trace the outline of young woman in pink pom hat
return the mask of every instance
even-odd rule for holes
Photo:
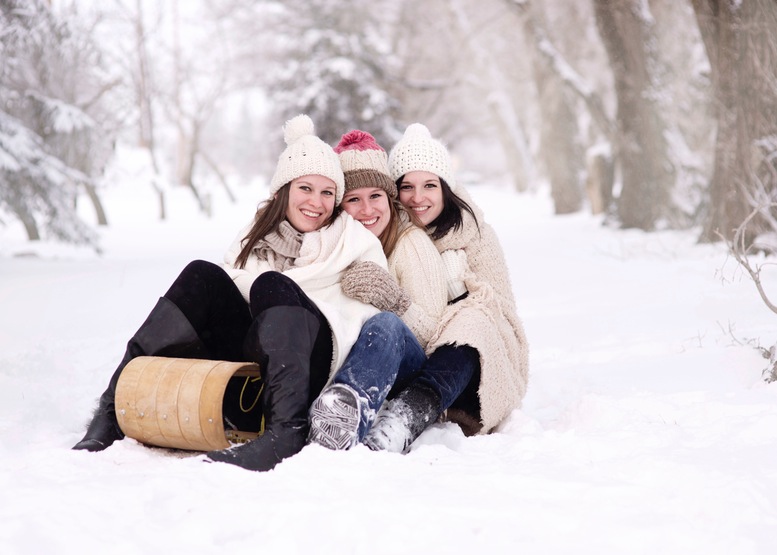
[[[381,240],[388,262],[388,271],[370,263],[355,264],[343,277],[343,290],[346,295],[374,305],[383,311],[366,322],[346,361],[311,407],[310,441],[334,449],[348,449],[364,439],[385,399],[403,388],[426,360],[425,346],[435,331],[447,302],[447,292],[441,257],[430,239],[398,201],[396,183],[389,177],[386,153],[368,132],[354,130],[344,135],[336,148],[345,175],[345,191],[342,208]]]

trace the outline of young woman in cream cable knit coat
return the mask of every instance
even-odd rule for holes
[[[424,230],[416,225],[398,201],[396,185],[388,174],[387,155],[368,132],[353,130],[343,136],[335,150],[339,155],[345,178],[343,209],[378,237],[388,258],[389,273],[369,262],[358,264],[345,273],[342,286],[345,294],[373,304],[384,311],[367,321],[343,366],[335,375],[332,382],[311,407],[310,441],[335,449],[346,449],[361,441],[372,424],[377,411],[392,389],[401,389],[426,359],[424,348],[435,331],[447,302],[448,297],[441,257]]]
[[[343,196],[344,180],[338,157],[330,147],[314,135],[313,122],[304,114],[288,121],[283,132],[288,145],[280,157],[270,185],[270,198],[258,208],[253,222],[241,232],[226,255],[223,267],[197,260],[186,267],[128,343],[126,353],[103,396],[85,437],[73,449],[101,450],[123,437],[115,413],[115,388],[121,371],[131,359],[143,355],[154,355],[259,362],[263,381],[262,406],[265,422],[265,433],[251,442],[228,449],[207,453],[210,460],[233,464],[252,470],[268,470],[303,448],[308,433],[308,408],[335,369],[339,368],[356,339],[363,323],[378,312],[374,307],[343,295],[340,283],[344,271],[354,262],[370,261],[385,269],[387,263],[380,244],[364,227],[336,208]]]
[[[409,126],[389,155],[390,174],[398,185],[400,202],[421,220],[443,259],[449,284],[450,303],[427,346],[428,359],[415,379],[395,398],[382,409],[364,442],[371,448],[404,452],[421,432],[447,410],[447,418],[459,423],[467,435],[490,432],[519,405],[526,391],[528,376],[528,344],[521,321],[518,317],[504,255],[494,230],[484,221],[482,213],[460,186],[456,190],[448,150],[438,141],[433,139],[425,126],[417,123]]]

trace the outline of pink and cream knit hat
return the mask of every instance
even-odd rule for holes
[[[270,196],[274,195],[282,186],[299,177],[306,175],[321,175],[334,181],[336,185],[336,204],[341,203],[344,192],[344,178],[338,157],[330,146],[314,135],[314,124],[309,116],[301,114],[286,122],[284,126],[284,137],[287,147],[279,157],[275,173],[270,183]]]
[[[427,171],[436,175],[446,181],[452,189],[455,185],[450,156],[446,147],[439,141],[433,138],[426,126],[420,123],[414,123],[408,126],[403,136],[390,152],[388,162],[391,179],[395,181],[404,175],[412,171]]]
[[[359,130],[352,130],[342,136],[340,141],[333,151],[338,154],[344,174],[346,192],[356,189],[367,187],[377,187],[383,189],[390,198],[396,198],[397,194],[396,185],[389,175],[386,151],[378,144],[370,133]]]

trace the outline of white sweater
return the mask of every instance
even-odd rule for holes
[[[343,211],[330,226],[304,235],[299,256],[295,261],[293,267],[281,273],[294,280],[313,301],[325,316],[332,330],[333,352],[331,367],[332,374],[341,366],[358,336],[362,326],[368,318],[378,313],[377,308],[350,298],[343,294],[340,284],[343,272],[354,262],[372,261],[387,269],[387,262],[380,243],[376,237]],[[240,232],[225,255],[223,267],[232,278],[245,299],[249,303],[250,288],[257,276],[267,271],[277,270],[265,260],[261,260],[252,254],[243,269],[236,268],[235,261],[241,249],[242,241],[252,226],[253,222]]]
[[[409,296],[412,302],[402,317],[403,322],[407,325],[424,348],[435,331],[448,301],[446,279],[439,252],[425,231],[413,225],[407,224],[394,250],[389,257],[388,264],[390,273]]]

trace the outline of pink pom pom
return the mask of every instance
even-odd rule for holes
[[[374,150],[384,151],[384,149],[378,145],[374,138],[370,133],[355,129],[343,135],[340,141],[334,150],[338,154],[346,150],[355,150],[359,151]]]

